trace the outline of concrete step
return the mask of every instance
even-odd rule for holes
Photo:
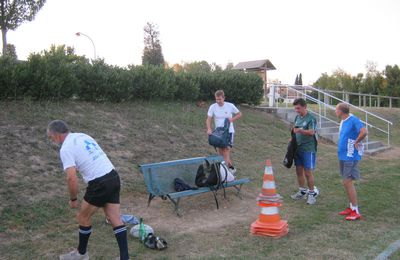
[[[372,156],[381,152],[391,149],[391,147],[389,146],[384,146],[374,149],[365,150],[364,153],[368,155]]]
[[[338,143],[338,139],[339,135],[338,133],[318,133],[318,136],[325,139],[329,141],[331,141],[336,144]]]
[[[330,127],[339,127],[339,124],[334,123],[336,122],[326,121],[322,121],[321,124],[321,128]],[[318,127],[320,125],[318,121],[317,122]]]
[[[317,128],[317,133],[320,134],[338,133],[339,131],[339,127],[335,126],[333,127],[327,127],[321,128]]]
[[[377,149],[385,146],[384,145],[382,142],[378,141],[369,141],[368,143],[364,143],[365,150],[371,150]],[[368,146],[368,149],[367,148]]]

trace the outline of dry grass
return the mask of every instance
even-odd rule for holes
[[[155,199],[150,208],[146,208],[147,196],[142,177],[138,170],[138,164],[214,154],[214,149],[207,145],[204,127],[206,108],[198,108],[194,104],[157,102],[147,103],[101,104],[79,102],[57,103],[4,103],[0,104],[0,159],[2,171],[0,175],[0,259],[55,259],[59,254],[76,245],[77,227],[74,217],[75,212],[67,207],[67,192],[61,170],[57,149],[46,140],[45,127],[50,120],[57,118],[65,119],[75,131],[88,133],[96,139],[111,158],[122,178],[122,212],[140,216],[169,242],[170,248],[162,252],[156,252],[145,248],[133,238],[128,238],[131,255],[136,259],[215,259],[219,258],[240,259],[263,259],[267,257],[277,259],[369,259],[377,255],[392,242],[400,237],[399,224],[400,207],[395,206],[400,195],[398,187],[400,163],[397,158],[365,158],[361,164],[363,179],[356,185],[359,191],[361,210],[366,220],[354,223],[346,222],[336,213],[346,205],[345,195],[338,176],[335,147],[321,143],[319,147],[316,183],[322,192],[316,206],[307,206],[304,201],[296,202],[289,200],[289,195],[297,188],[293,170],[286,170],[281,164],[288,137],[287,126],[270,115],[242,108],[244,116],[237,124],[236,146],[233,154],[240,176],[251,177],[254,181],[244,187],[244,200],[240,200],[229,191],[227,201],[221,199],[221,210],[216,210],[210,193],[182,200],[183,218],[176,218],[169,202]],[[281,212],[282,219],[288,220],[290,231],[287,236],[277,240],[249,235],[249,225],[257,219],[259,209],[255,202],[261,183],[265,158],[272,160],[279,193],[285,197]],[[104,223],[104,218],[100,212],[94,219],[94,231],[89,243],[89,250],[94,259],[111,259],[118,255],[117,246],[110,227]],[[398,121],[398,113],[393,113],[393,118]]]

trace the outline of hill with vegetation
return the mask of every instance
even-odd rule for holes
[[[181,203],[183,217],[179,218],[174,214],[172,204],[157,198],[147,207],[147,194],[139,168],[139,164],[209,155],[216,152],[208,145],[205,124],[207,106],[201,107],[185,102],[157,102],[97,103],[67,101],[63,102],[0,102],[0,161],[1,165],[0,186],[0,259],[53,259],[77,245],[76,211],[68,208],[68,194],[58,155],[58,148],[46,138],[46,126],[52,119],[63,119],[68,122],[74,132],[84,132],[94,137],[110,157],[122,179],[121,213],[143,217],[146,223],[152,226],[158,235],[166,239],[169,244],[168,250],[159,252],[147,249],[130,235],[128,242],[132,259],[213,259],[217,258],[240,259],[264,259],[268,257],[276,259],[369,259],[375,257],[392,242],[400,237],[399,224],[400,208],[396,206],[400,193],[398,187],[400,162],[395,149],[377,157],[365,157],[361,164],[362,180],[357,184],[363,221],[348,223],[338,214],[346,205],[346,197],[339,177],[335,146],[323,143],[319,144],[316,178],[316,184],[322,193],[315,206],[306,205],[305,201],[291,201],[289,195],[297,190],[294,169],[283,168],[282,162],[289,136],[288,126],[271,115],[240,106],[243,116],[236,124],[235,146],[232,155],[240,177],[250,177],[253,182],[243,187],[243,200],[237,198],[232,190],[227,190],[227,201],[220,195],[220,209],[216,210],[211,193],[183,199]],[[261,188],[265,159],[272,159],[278,191],[285,199],[280,211],[281,217],[288,221],[290,230],[288,235],[278,240],[250,235],[250,224],[256,220],[260,210],[255,200]],[[119,252],[110,226],[105,223],[103,213],[99,212],[94,218],[92,235],[89,242],[89,253],[95,259],[114,259]],[[80,199],[83,195],[85,185],[80,182]],[[393,113],[394,121],[399,122],[398,113]]]

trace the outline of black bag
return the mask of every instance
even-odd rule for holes
[[[217,189],[219,189],[222,184],[226,182],[227,174],[224,174],[225,178],[226,179],[222,179],[220,174],[221,164],[220,162],[211,163],[207,160],[205,160],[205,164],[200,165],[198,168],[196,176],[195,183],[197,187],[209,187],[213,186]],[[223,168],[227,171],[226,167]]]
[[[144,245],[148,248],[152,249],[163,250],[167,248],[168,246],[167,242],[162,238],[154,236],[153,234],[149,234],[145,239],[144,241]]]
[[[191,190],[197,190],[197,188],[196,187],[192,187],[190,186],[181,179],[180,178],[176,178],[175,177],[174,182],[175,191],[180,192],[180,191]]]
[[[291,139],[288,144],[287,149],[287,151],[285,157],[283,161],[283,165],[288,168],[291,168],[293,164],[295,153],[296,155],[297,145],[296,136],[292,128],[291,135]]]
[[[205,163],[199,166],[197,172],[195,182],[196,186],[201,187],[208,187],[212,192],[216,203],[217,209],[219,209],[219,205],[217,197],[217,190],[221,188],[222,187],[223,188],[224,198],[226,198],[225,187],[223,184],[227,182],[227,174],[224,175],[226,179],[222,179],[220,173],[221,163],[217,162],[210,164],[209,160],[205,160]],[[226,167],[223,168],[227,171]]]
[[[211,135],[208,136],[208,140],[209,144],[215,147],[221,148],[225,148],[229,146],[230,144],[230,140],[229,129],[230,123],[228,118],[226,118],[224,122],[224,126],[222,127],[218,127],[213,131]]]

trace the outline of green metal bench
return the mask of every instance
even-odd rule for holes
[[[180,217],[179,208],[179,203],[181,198],[189,196],[192,196],[208,192],[213,192],[213,193],[218,210],[219,207],[217,198],[212,187],[202,187],[195,190],[189,190],[178,192],[175,191],[174,182],[174,178],[180,178],[192,187],[195,187],[195,179],[198,167],[207,159],[210,162],[220,162],[224,159],[220,156],[211,156],[207,157],[201,157],[179,160],[156,163],[146,164],[140,165],[140,171],[142,172],[149,196],[148,201],[148,207],[153,199],[158,196],[164,199],[169,199],[174,205],[176,214]],[[243,184],[250,182],[250,178],[242,178],[244,179],[239,179],[223,184],[224,188],[233,187],[236,189],[236,195],[242,200],[240,193]]]

